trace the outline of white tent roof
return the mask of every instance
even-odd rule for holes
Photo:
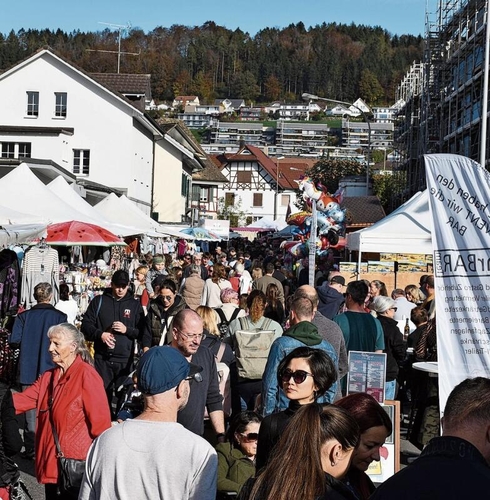
[[[26,164],[21,164],[6,175],[0,179],[1,205],[7,208],[18,211],[20,210],[26,213],[38,214],[37,219],[40,215],[51,223],[58,223],[73,220],[77,220],[97,224],[97,222],[72,207],[66,203],[59,197],[45,186],[32,172]]]
[[[389,215],[370,227],[352,233],[347,236],[347,247],[351,250],[365,252],[425,254],[433,254],[431,234],[432,224],[430,215],[427,190],[417,193],[409,200]]]
[[[247,228],[268,229],[272,229],[277,230],[283,228],[278,226],[282,225],[281,224],[266,217],[262,217],[262,218],[254,222],[247,226],[246,225]]]
[[[47,224],[17,224],[15,225],[4,225],[0,230],[0,246],[5,247],[10,245],[28,242],[41,237],[46,237],[46,232]]]
[[[121,220],[125,217],[123,213],[120,214],[119,220],[115,223],[107,219],[97,210],[87,202],[78,194],[75,191],[62,176],[59,176],[47,185],[47,188],[54,193],[67,204],[74,209],[88,217],[96,224],[103,227],[115,234],[121,236],[126,236],[145,233],[139,226],[133,227],[124,226],[120,224]]]
[[[181,234],[177,231],[170,228],[166,228],[140,210],[135,204],[124,195],[117,197],[113,192],[94,206],[97,212],[101,214],[110,221],[119,223],[122,222],[129,225],[142,228],[145,233],[151,236],[155,236],[162,237],[168,235],[177,236],[184,239],[194,239],[193,237]]]
[[[41,215],[35,215],[29,214],[12,209],[1,205],[1,199],[0,201],[0,226],[23,224],[44,223],[48,223],[48,220]]]

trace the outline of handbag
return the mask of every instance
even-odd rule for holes
[[[28,490],[24,482],[19,478],[18,478],[16,482],[10,485],[10,489],[9,498],[11,500],[33,500],[33,499]]]
[[[49,402],[50,420],[57,451],[58,465],[58,489],[61,494],[77,499],[85,470],[85,460],[70,458],[65,457],[61,449],[58,434],[54,425],[52,416],[53,394],[53,373],[51,380],[51,396]]]

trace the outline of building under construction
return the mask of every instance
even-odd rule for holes
[[[433,0],[426,13],[426,25],[424,59],[422,63],[414,63],[402,81],[397,91],[397,99],[403,99],[405,105],[399,112],[395,135],[395,145],[401,155],[397,174],[406,178],[405,186],[397,196],[399,203],[426,186],[423,155],[429,153],[452,153],[466,156],[478,161],[481,143],[481,118],[483,97],[483,80],[487,0]],[[434,12],[428,12],[432,6]]]

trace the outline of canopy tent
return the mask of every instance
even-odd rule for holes
[[[46,224],[7,224],[0,227],[0,247],[5,247],[16,244],[30,242],[46,236]]]
[[[67,204],[74,209],[90,218],[96,224],[104,228],[117,235],[124,236],[139,234],[143,234],[144,230],[139,226],[130,227],[113,222],[104,217],[103,215],[87,202],[79,195],[75,191],[62,176],[58,176],[46,186],[50,190]],[[118,222],[122,220],[123,216],[122,213]]]
[[[191,236],[185,235],[176,230],[164,227],[143,212],[132,202],[125,196],[118,197],[113,192],[93,207],[97,212],[113,223],[120,222],[122,218],[129,225],[141,228],[141,232],[155,237],[174,236],[185,239],[195,239]]]
[[[5,226],[25,224],[27,225],[40,223],[42,224],[50,222],[41,215],[35,215],[29,214],[12,209],[1,205],[0,202],[0,226]]]
[[[250,230],[261,230],[261,229],[265,230],[269,229],[270,230],[279,230],[283,228],[286,224],[278,221],[275,221],[266,217],[262,217],[262,218],[246,226]]]
[[[53,223],[62,222],[69,220],[80,220],[88,222],[95,222],[85,215],[66,204],[63,200],[46,187],[42,181],[38,179],[26,164],[21,164],[6,175],[0,179],[1,205],[12,210],[20,211],[30,214],[41,214],[43,218]]]
[[[429,209],[428,191],[417,193],[409,200],[389,215],[370,227],[348,234],[347,239],[348,250],[359,251],[359,263],[363,252],[426,254],[433,254],[431,233],[432,225]]]

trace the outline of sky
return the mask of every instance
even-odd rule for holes
[[[100,31],[108,27],[104,23],[139,28],[147,32],[159,26],[169,27],[175,24],[190,26],[199,26],[210,20],[233,31],[238,28],[252,35],[267,27],[283,28],[292,23],[303,22],[307,28],[325,22],[364,24],[370,26],[378,25],[393,34],[424,34],[426,0],[208,0],[73,0],[23,0],[18,3],[11,0],[0,0],[0,33],[7,34],[13,29],[16,33],[19,29],[61,29],[67,32],[78,30],[86,32]]]

